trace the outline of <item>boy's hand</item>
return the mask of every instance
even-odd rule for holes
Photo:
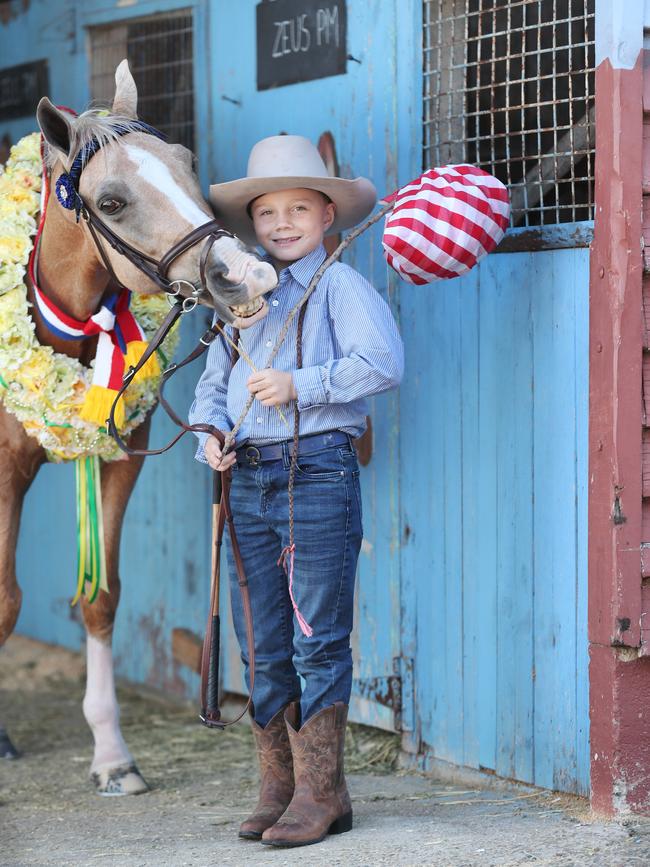
[[[210,467],[215,470],[225,471],[231,467],[236,461],[235,450],[229,451],[223,458],[218,439],[211,435],[206,441],[204,449],[205,456]],[[222,431],[225,435],[228,431]]]
[[[265,369],[252,374],[247,381],[248,390],[265,406],[280,406],[288,403],[292,400],[296,400],[297,396],[291,372],[280,371],[273,369]]]

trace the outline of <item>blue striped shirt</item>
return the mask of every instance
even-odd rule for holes
[[[299,404],[301,435],[337,429],[356,437],[365,431],[367,407],[365,398],[396,386],[400,383],[403,371],[403,345],[389,306],[366,279],[349,266],[337,261],[326,270],[308,302],[303,329],[303,367],[296,370],[296,316],[273,364],[275,369],[292,371]],[[206,368],[197,385],[195,399],[190,410],[190,423],[208,423],[226,431],[232,429],[250,394],[245,384],[252,371],[247,361],[240,357],[231,371],[230,349],[224,338],[216,338],[208,350]],[[298,302],[326,254],[323,245],[280,272],[278,286],[267,297],[269,312],[264,319],[240,333],[241,345],[258,370],[264,367],[290,310]],[[291,439],[293,430],[294,402],[282,407],[288,427],[274,407],[267,407],[255,400],[237,436],[238,444],[246,440],[259,445]],[[205,462],[203,447],[206,437],[200,434],[197,459]]]

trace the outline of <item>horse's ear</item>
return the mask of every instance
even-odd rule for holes
[[[39,126],[48,145],[60,153],[64,160],[69,156],[73,137],[72,127],[66,113],[55,107],[47,97],[43,97],[38,104],[36,115]]]
[[[112,108],[113,113],[127,117],[133,118],[137,118],[137,87],[129,68],[128,62],[125,58],[118,66],[115,74],[116,90]]]

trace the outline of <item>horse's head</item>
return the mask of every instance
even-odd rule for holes
[[[46,98],[42,99],[37,110],[38,122],[48,145],[54,183],[64,171],[74,176],[73,162],[81,154],[78,193],[86,207],[116,236],[145,257],[145,272],[150,259],[156,264],[192,231],[215,219],[201,192],[193,167],[193,154],[181,145],[166,143],[155,134],[148,134],[136,119],[137,89],[125,60],[116,71],[116,92],[111,113],[92,110],[77,117],[57,108]],[[277,278],[274,269],[233,236],[219,236],[208,248],[203,237],[173,259],[165,276],[183,296],[193,294],[202,302],[214,307],[219,317],[241,328],[247,327],[263,317],[268,309],[261,295],[276,286]],[[97,266],[112,272],[120,283],[136,292],[149,293],[160,291],[161,286],[134,263],[132,256],[124,255],[100,237],[96,248]],[[60,192],[59,201],[66,202],[68,194],[75,196],[74,188]],[[76,219],[74,207],[63,211],[72,224]],[[84,219],[79,221],[80,231],[91,231]]]

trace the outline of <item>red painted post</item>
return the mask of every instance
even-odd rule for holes
[[[589,597],[591,763],[592,809],[607,814],[650,811],[650,659],[641,658],[642,592],[642,371],[644,328],[642,309],[642,223],[643,59],[640,53],[633,68],[615,68],[607,58],[596,69],[596,218],[590,270]]]

